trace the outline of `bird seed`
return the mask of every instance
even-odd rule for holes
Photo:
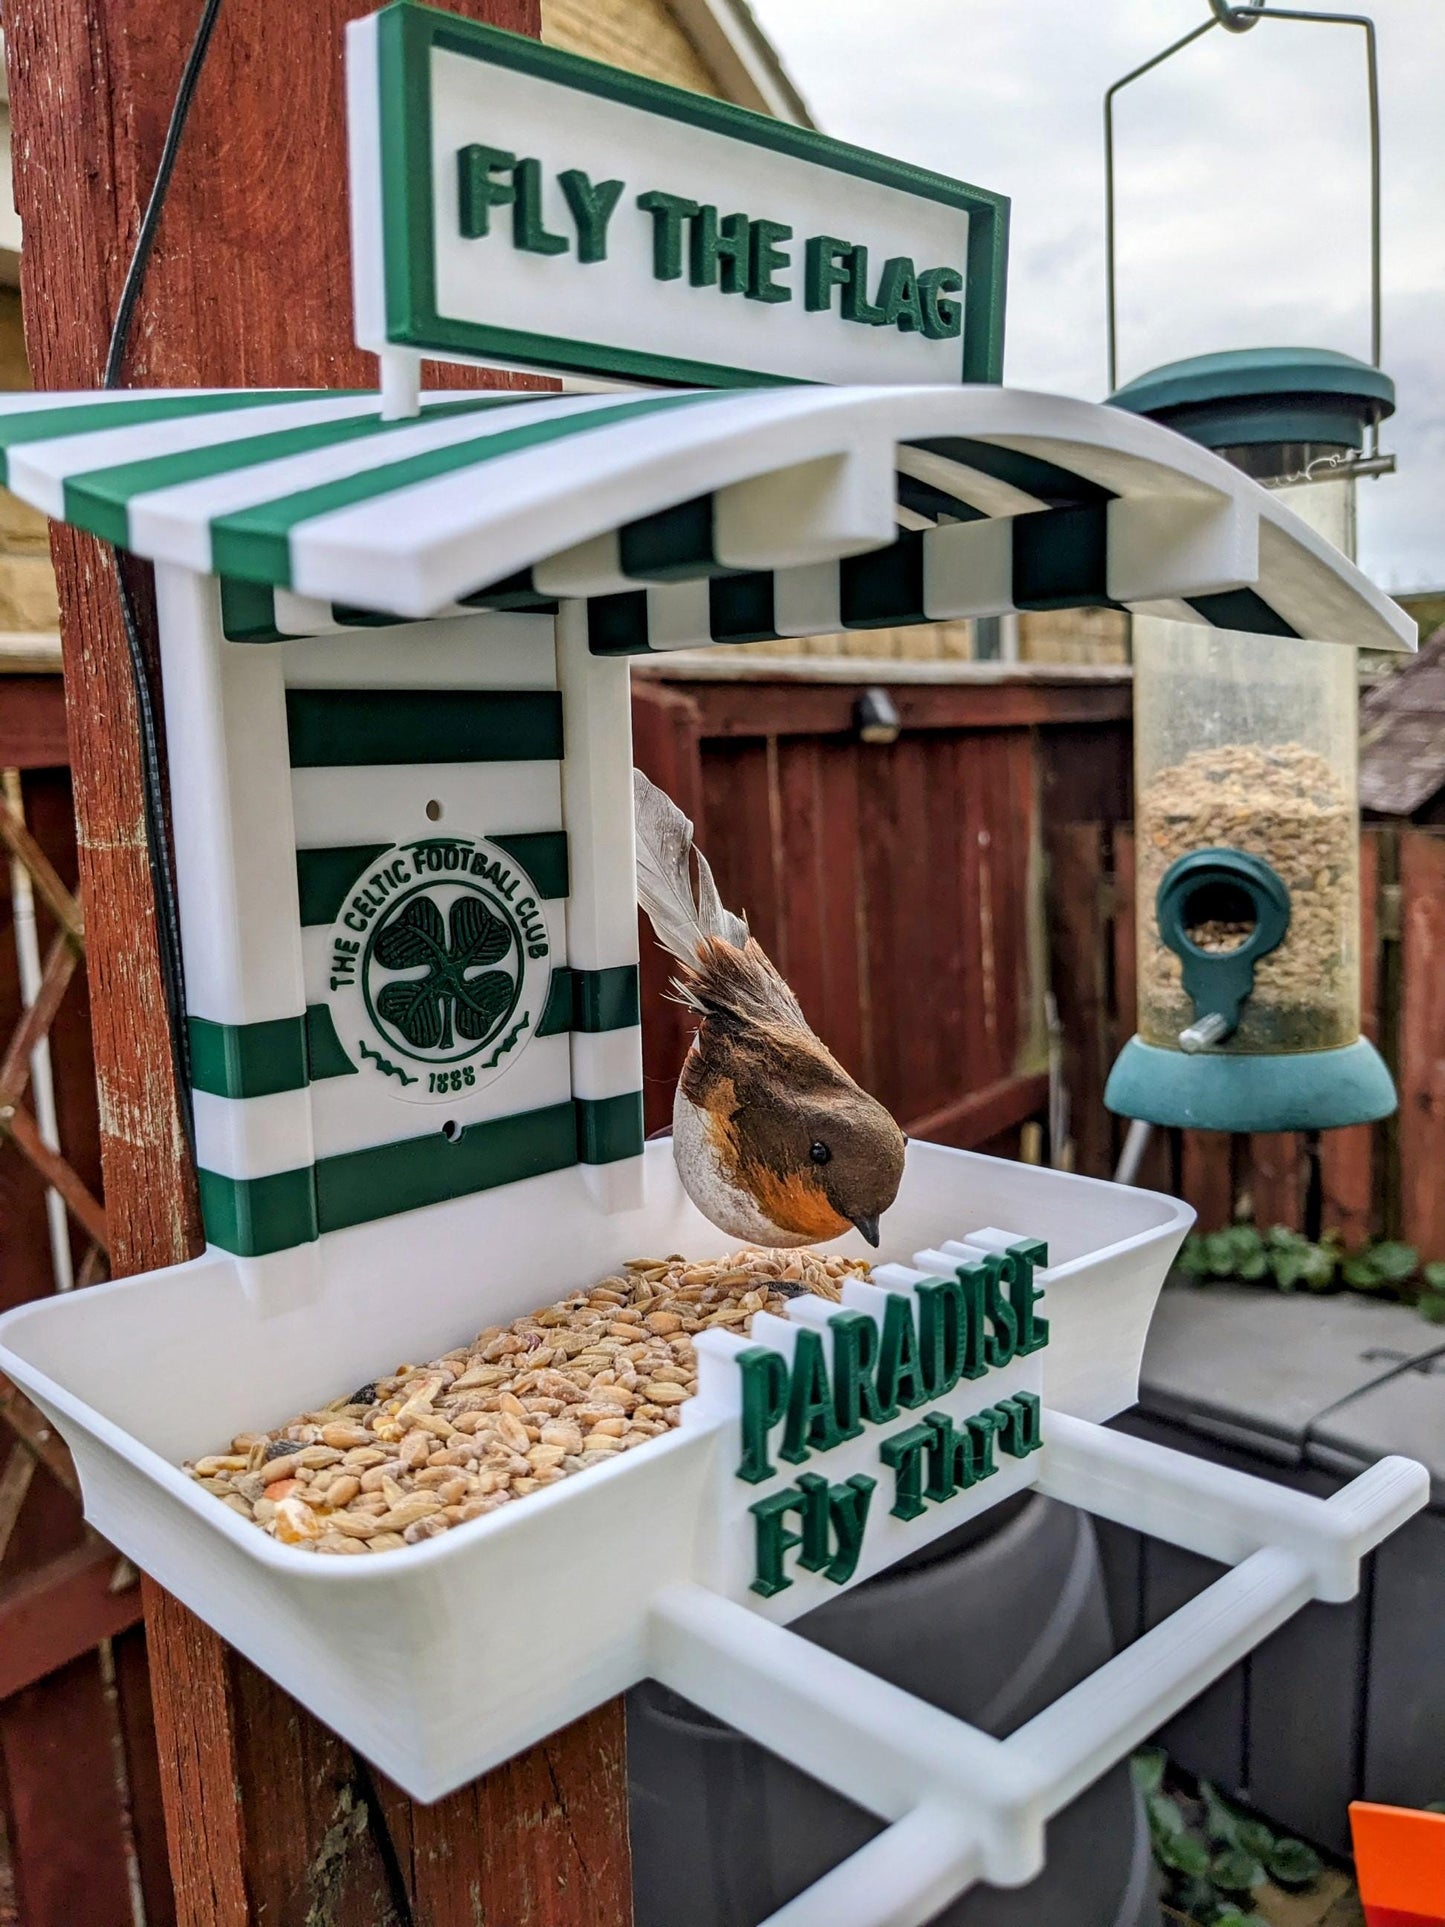
[[[1140,1031],[1147,1042],[1172,1046],[1196,1013],[1181,983],[1181,959],[1162,941],[1152,910],[1160,881],[1175,859],[1201,849],[1232,848],[1263,859],[1273,867],[1290,892],[1290,924],[1281,945],[1254,965],[1254,986],[1224,1050],[1302,1051],[1353,1043],[1358,1033],[1358,829],[1352,800],[1329,762],[1298,743],[1265,746],[1233,745],[1195,750],[1176,765],[1158,770],[1142,788],[1137,807]],[[1252,923],[1212,917],[1186,933],[1205,950],[1218,954],[1235,948],[1252,933]]]
[[[484,1330],[470,1343],[424,1365],[409,1364],[272,1431],[238,1433],[229,1452],[202,1456],[183,1467],[205,1490],[282,1542],[324,1555],[380,1552],[416,1544],[658,1437],[679,1424],[683,1405],[698,1390],[694,1335],[711,1327],[744,1333],[759,1309],[783,1315],[790,1298],[805,1290],[836,1303],[847,1278],[869,1276],[867,1262],[808,1251],[743,1250],[717,1261],[696,1264],[679,1257],[629,1260],[621,1272],[536,1313]]]

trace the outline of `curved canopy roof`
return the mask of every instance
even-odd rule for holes
[[[427,394],[418,417],[384,422],[374,393],[163,391],[6,397],[0,404],[2,479],[29,504],[155,561],[213,573],[279,618],[249,633],[285,633],[284,611],[300,599],[414,620],[456,605],[533,606],[560,597],[592,598],[593,648],[630,650],[1075,606],[1109,606],[1255,632],[1397,649],[1414,647],[1414,623],[1281,501],[1214,455],[1154,422],[1105,405],[993,387],[797,387],[744,390]]]

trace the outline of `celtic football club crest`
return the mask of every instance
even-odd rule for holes
[[[540,894],[515,859],[487,840],[447,837],[394,846],[371,864],[351,889],[331,934],[328,959],[330,1005],[338,1037],[359,1069],[387,1079],[395,1094],[412,1101],[453,1101],[501,1076],[536,1030],[550,981],[550,947]]]

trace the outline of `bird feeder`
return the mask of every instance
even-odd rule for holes
[[[1390,1459],[1324,1502],[1116,1434],[1103,1423],[1132,1403],[1152,1305],[1192,1213],[1172,1198],[915,1142],[871,1279],[697,1341],[698,1387],[675,1430],[418,1545],[342,1561],[270,1538],[181,1473],[180,1461],[592,1283],[639,1250],[720,1256],[730,1245],[687,1201],[666,1143],[643,1146],[627,656],[644,651],[1055,607],[1191,598],[1207,642],[1221,597],[1267,651],[1282,616],[1307,635],[1408,634],[1410,625],[1354,568],[1248,477],[1170,430],[1119,410],[999,388],[1006,204],[995,195],[406,3],[348,30],[357,339],[382,358],[381,393],[207,392],[5,396],[0,409],[6,483],[26,500],[155,566],[205,1251],[197,1260],[19,1309],[0,1321],[0,1359],[73,1447],[91,1523],[413,1795],[432,1800],[649,1675],[717,1714],[890,1823],[855,1859],[782,1909],[776,1927],[921,1922],[978,1878],[1017,1884],[1040,1866],[1046,1819],[1307,1600],[1348,1597],[1366,1551],[1425,1500],[1425,1472]],[[1005,1741],[968,1727],[787,1631],[795,1617],[1026,1489],[1150,1530],[1229,1567],[1207,1591]],[[614,384],[555,392],[417,393],[421,354],[518,363]]]
[[[1136,844],[1138,871],[1138,1032],[1116,1064],[1105,1097],[1112,1110],[1149,1122],[1233,1131],[1311,1130],[1374,1120],[1395,1109],[1394,1085],[1374,1046],[1360,1035],[1356,650],[1316,645],[1310,610],[1296,603],[1273,604],[1270,642],[1231,629],[1253,591],[1212,598],[1218,630],[1172,620],[1140,620],[1135,629]],[[1284,350],[1206,356],[1138,378],[1116,394],[1115,404],[1166,422],[1261,478],[1343,548],[1352,544],[1353,462],[1366,430],[1393,409],[1393,385],[1380,371],[1338,353]],[[1362,621],[1351,640],[1369,646],[1396,647],[1396,637]]]

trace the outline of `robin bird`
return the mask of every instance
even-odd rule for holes
[[[693,848],[693,825],[665,793],[634,771],[638,895],[660,942],[682,966],[673,984],[680,1001],[701,1018],[681,1074],[674,1101],[673,1150],[683,1189],[701,1212],[730,1236],[771,1247],[795,1247],[831,1240],[855,1227],[876,1248],[880,1217],[896,1198],[904,1167],[906,1137],[888,1112],[847,1074],[810,1027],[794,994],[740,917],[723,908],[708,862]]]

